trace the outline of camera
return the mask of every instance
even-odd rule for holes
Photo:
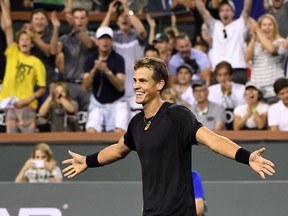
[[[35,159],[37,160],[32,160],[32,163],[34,163],[34,167],[37,168],[43,168],[44,166],[44,161],[43,160]]]
[[[117,1],[115,5],[116,9],[116,13],[118,13],[118,14],[123,10],[123,6],[121,1]]]

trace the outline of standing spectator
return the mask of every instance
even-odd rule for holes
[[[41,60],[45,67],[46,71],[46,90],[45,94],[38,99],[38,106],[40,107],[41,105],[46,99],[49,95],[50,84],[51,86],[57,82],[57,74],[55,70],[56,69],[55,60],[55,56],[57,53],[58,34],[59,34],[60,23],[57,17],[56,12],[51,12],[51,20],[53,27],[53,32],[48,28],[49,20],[48,14],[45,10],[41,9],[37,9],[31,12],[31,16],[30,23],[26,23],[22,29],[27,29],[32,32],[34,36],[33,39],[34,45],[31,50],[31,54],[35,56]]]
[[[51,126],[51,132],[75,131],[79,131],[79,127],[77,119],[78,104],[70,99],[70,95],[68,87],[64,83],[60,82],[55,84],[52,89],[49,96],[42,105],[39,110],[39,117],[46,118]]]
[[[87,57],[91,52],[91,48],[95,47],[94,38],[94,33],[87,30],[88,20],[88,11],[82,8],[74,8],[72,11],[72,17],[68,16],[68,20],[73,29],[69,34],[63,35],[60,39],[60,46],[62,51],[64,55],[64,67],[63,76],[66,83],[69,89],[71,95],[71,99],[76,101],[78,103],[79,111],[87,111],[89,102],[90,93],[83,90],[82,86],[82,82],[84,71],[84,62]]]
[[[135,61],[143,56],[144,46],[147,33],[143,24],[141,21],[128,6],[127,0],[114,0],[109,4],[109,8],[104,19],[101,24],[101,26],[109,26],[112,14],[117,14],[117,25],[120,30],[114,31],[113,46],[114,50],[118,53],[122,55],[125,61],[125,96],[128,102],[131,112],[131,117],[135,115],[142,107],[135,103],[135,96],[133,88],[133,66]]]
[[[203,125],[211,130],[223,130],[225,129],[225,125],[226,119],[224,107],[208,100],[208,96],[209,92],[206,85],[204,80],[194,80],[192,86],[194,99],[195,97],[196,105],[192,107],[191,106],[191,110],[194,114],[199,122],[201,122]]]
[[[4,20],[4,31],[6,35],[7,48],[5,52],[7,60],[5,75],[3,83],[3,87],[0,96],[0,100],[3,103],[4,98],[8,106],[6,106],[6,133],[27,132],[35,132],[35,125],[36,115],[35,111],[37,107],[37,98],[38,98],[45,93],[46,79],[45,68],[42,62],[34,56],[30,55],[30,52],[33,45],[31,32],[25,31],[23,30],[17,33],[16,38],[16,44],[13,40],[13,31],[11,18],[9,9],[3,0],[0,0]],[[35,85],[39,86],[38,90],[34,92]]]
[[[55,11],[62,12],[67,12],[67,13],[71,12],[71,11],[73,7],[73,0],[34,0],[23,0],[24,7],[29,7],[33,6],[34,9],[38,9],[39,8],[50,12]]]
[[[92,85],[92,94],[91,94],[86,127],[87,132],[93,132],[112,131],[121,133],[127,131],[128,119],[128,110],[126,101],[124,99],[125,62],[122,56],[117,53],[112,49],[113,39],[113,30],[109,27],[103,26],[98,28],[96,35],[96,42],[98,49],[86,59],[84,67],[83,88],[87,91]]]
[[[180,34],[176,36],[176,44],[175,48],[177,49],[178,53],[175,54],[170,58],[168,67],[169,69],[169,73],[171,80],[171,84],[175,83],[175,81],[176,69],[187,60],[195,59],[195,60],[199,67],[198,71],[194,74],[193,79],[198,79],[200,78],[205,80],[207,85],[211,84],[210,83],[210,64],[208,59],[205,53],[192,47],[192,45],[189,36],[185,33],[178,33]]]
[[[250,28],[252,35],[252,37],[248,45],[245,55],[245,61],[251,61],[251,81],[255,83],[257,82],[261,91],[262,91],[264,101],[268,103],[273,103],[278,100],[273,89],[273,84],[275,81],[277,79],[284,76],[284,62],[285,58],[284,54],[278,55],[280,45],[283,43],[284,39],[280,37],[278,30],[278,26],[273,16],[268,14],[265,14],[259,18],[258,23],[252,18],[250,20]]]
[[[236,106],[234,110],[234,117],[233,126],[234,130],[251,129],[257,129],[259,130],[266,129],[267,125],[267,117],[269,106],[268,104],[261,102],[262,93],[261,92],[258,86],[254,83],[250,81],[248,81],[246,85],[245,91],[245,95],[246,103],[241,105]]]
[[[197,9],[201,15],[205,23],[208,27],[211,33],[212,37],[212,51],[210,54],[210,59],[212,66],[212,70],[214,70],[217,64],[222,61],[226,61],[230,63],[234,70],[233,77],[233,81],[240,83],[245,84],[247,80],[246,71],[247,66],[244,57],[244,47],[247,34],[247,26],[250,12],[251,8],[251,0],[245,0],[243,9],[240,18],[233,20],[235,12],[235,8],[234,3],[230,0],[224,0],[220,2],[219,7],[219,14],[220,20],[214,19],[206,8],[202,0],[196,0],[196,5]]]
[[[48,144],[44,143],[40,143],[35,146],[29,159],[27,160],[14,181],[18,183],[22,182],[37,183],[62,182],[62,174],[60,169],[57,165],[57,163],[54,158],[52,150]]]
[[[245,104],[245,86],[242,84],[236,83],[232,81],[233,69],[230,63],[225,61],[221,61],[223,62],[218,63],[215,69],[215,73],[217,84],[214,84],[209,87],[209,95],[208,97],[209,101],[222,105],[225,109],[226,115],[226,129],[233,130],[233,111],[235,107],[241,104]]]
[[[270,106],[268,113],[268,124],[271,131],[288,131],[288,120],[287,122],[288,116],[288,79],[286,78],[280,78],[275,81],[275,82],[273,86],[276,94],[279,98],[280,100],[276,103]]]

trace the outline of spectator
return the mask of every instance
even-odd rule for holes
[[[253,130],[257,129],[259,130],[266,129],[267,125],[267,117],[269,106],[268,104],[261,102],[262,93],[261,92],[258,86],[254,83],[250,81],[248,81],[246,85],[245,91],[245,95],[246,103],[241,105],[236,106],[234,110],[234,117],[233,126],[234,130],[253,129]]]
[[[69,13],[72,10],[73,6],[73,0],[59,0],[55,1],[47,0],[23,0],[24,7],[29,7],[33,6],[34,9],[36,9],[40,8],[46,11],[53,12],[51,11],[56,11],[61,12],[61,11]]]
[[[181,104],[189,108],[195,105],[195,100],[193,96],[193,92],[191,84],[191,80],[193,75],[196,70],[187,63],[184,63],[177,68],[176,75],[176,82],[173,86],[174,89],[177,94],[177,103],[180,104]]]
[[[152,45],[149,45],[145,47],[144,52],[144,57],[154,57],[159,58],[159,50],[154,47],[156,46]]]
[[[177,96],[175,90],[172,88],[166,88],[162,91],[161,96],[161,98],[165,101],[171,103],[176,103],[177,99]]]
[[[62,51],[64,55],[64,69],[63,74],[64,80],[68,87],[69,91],[71,95],[71,99],[76,101],[78,103],[79,111],[87,111],[89,103],[90,92],[85,92],[82,88],[82,82],[84,71],[84,62],[87,57],[91,52],[91,48],[95,48],[94,37],[94,33],[87,30],[88,21],[88,11],[82,8],[74,8],[72,12],[72,17],[68,15],[67,19],[72,27],[73,28],[69,34],[63,35],[60,39],[60,46]]]
[[[233,111],[235,107],[241,104],[245,104],[245,86],[242,84],[236,83],[232,81],[233,70],[232,65],[225,61],[221,61],[223,62],[218,63],[215,69],[215,73],[217,84],[214,84],[209,87],[209,95],[208,97],[209,101],[222,105],[225,108],[227,121],[226,122],[226,129],[232,130],[233,128]]]
[[[34,56],[30,55],[32,44],[32,36],[31,32],[25,31],[23,30],[17,33],[16,38],[16,44],[13,40],[13,32],[12,23],[10,15],[10,11],[5,2],[1,0],[1,6],[3,15],[4,27],[4,31],[6,35],[7,48],[5,52],[7,60],[5,78],[4,76],[3,87],[0,96],[2,108],[5,108],[6,116],[6,133],[27,132],[35,132],[35,125],[36,115],[35,111],[37,107],[37,98],[38,98],[45,93],[46,79],[45,68],[41,61]],[[34,92],[35,85],[39,86],[38,90]]]
[[[280,100],[276,103],[270,106],[268,113],[268,124],[271,131],[288,131],[288,120],[287,122],[288,116],[288,79],[286,78],[280,78],[275,81],[275,82],[273,86],[276,94],[279,98]]]
[[[56,12],[51,12],[51,20],[53,27],[53,32],[48,28],[49,20],[48,14],[45,10],[41,9],[35,9],[31,14],[30,23],[26,23],[23,27],[23,29],[27,29],[32,32],[34,36],[33,39],[34,45],[31,50],[31,54],[37,57],[41,60],[45,67],[46,71],[46,93],[38,99],[38,106],[39,108],[49,95],[49,86],[55,84],[57,81],[57,74],[55,70],[56,69],[55,60],[55,56],[57,52],[58,35],[59,33],[60,23],[57,17]]]
[[[67,86],[64,83],[60,82],[53,87],[51,91],[49,96],[42,105],[39,110],[39,116],[47,119],[51,126],[51,131],[53,132],[74,131],[78,131],[79,129],[78,121],[77,116],[78,106],[76,102],[71,100],[69,90]]]
[[[57,163],[54,158],[52,150],[48,144],[44,143],[40,143],[35,146],[29,159],[27,160],[14,181],[18,183],[22,182],[37,183],[62,182],[62,174],[60,169],[57,165]]]
[[[193,93],[196,103],[196,105],[191,108],[191,110],[194,114],[198,120],[200,122],[206,127],[210,129],[211,130],[221,130],[225,129],[225,125],[226,119],[224,107],[208,100],[208,96],[209,92],[206,85],[204,80],[196,80],[192,82]]]
[[[193,182],[194,194],[196,209],[197,216],[204,216],[206,212],[206,207],[204,191],[201,177],[199,173],[197,171],[193,170],[192,170],[192,176]]]
[[[210,59],[212,66],[212,70],[214,70],[217,64],[222,61],[226,61],[230,63],[234,70],[233,77],[233,81],[240,83],[245,84],[247,80],[246,71],[247,66],[244,57],[244,47],[247,34],[247,26],[250,12],[251,8],[251,0],[245,0],[243,9],[241,15],[239,19],[233,20],[235,12],[235,8],[234,3],[230,0],[224,0],[220,2],[219,7],[219,14],[220,20],[214,19],[206,8],[202,0],[196,0],[196,6],[204,21],[210,30],[212,37],[212,50],[210,54]]]
[[[245,61],[252,61],[251,70],[251,81],[257,82],[263,94],[264,101],[271,104],[278,100],[273,89],[273,84],[276,79],[284,76],[284,64],[285,56],[278,54],[280,45],[283,43],[284,39],[280,37],[277,24],[274,18],[270,14],[265,14],[259,18],[258,23],[251,18],[250,21],[250,29],[252,36],[245,53]]]
[[[133,72],[134,74],[133,66],[135,61],[141,57],[143,57],[144,45],[147,33],[143,24],[140,20],[128,6],[127,0],[122,0],[118,1],[114,0],[109,4],[109,8],[104,19],[101,24],[101,26],[109,26],[112,14],[117,14],[117,25],[119,30],[114,31],[113,46],[114,50],[122,55],[125,61],[125,96],[128,102],[131,112],[131,117],[135,115],[142,107],[138,104],[135,103],[135,96],[133,88]],[[117,3],[119,6],[119,1],[121,6],[121,10],[117,10]]]
[[[193,79],[198,79],[200,78],[205,80],[207,85],[211,84],[210,83],[210,64],[206,54],[201,51],[194,48],[192,48],[192,45],[189,36],[185,33],[178,33],[180,34],[176,36],[176,45],[175,47],[178,51],[178,53],[174,55],[170,58],[168,68],[169,66],[169,71],[172,85],[175,81],[176,69],[182,64],[186,61],[190,59],[195,59],[195,60],[199,67],[199,70],[194,74]]]
[[[124,99],[125,62],[122,56],[117,53],[112,49],[113,39],[113,30],[109,27],[103,26],[98,28],[96,35],[96,42],[98,49],[86,59],[84,67],[83,88],[87,91],[92,85],[92,94],[91,94],[86,127],[87,132],[93,132],[112,131],[122,133],[127,130],[128,122],[128,109],[127,104]]]

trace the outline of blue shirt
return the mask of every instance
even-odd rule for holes
[[[205,199],[203,187],[201,177],[199,173],[193,170],[192,172],[192,176],[194,189],[194,193],[195,199],[197,198],[201,198]]]

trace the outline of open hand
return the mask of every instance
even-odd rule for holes
[[[72,178],[81,173],[85,171],[88,167],[86,163],[86,157],[79,154],[73,152],[69,150],[69,153],[72,158],[62,161],[62,164],[72,164],[62,170],[63,173],[65,177],[70,178]]]
[[[261,179],[265,179],[265,174],[271,176],[275,173],[274,166],[274,165],[271,161],[266,159],[261,156],[261,154],[265,152],[266,149],[265,148],[261,148],[261,149],[255,151],[251,153],[249,160],[249,164],[252,169],[258,173],[263,178]]]

